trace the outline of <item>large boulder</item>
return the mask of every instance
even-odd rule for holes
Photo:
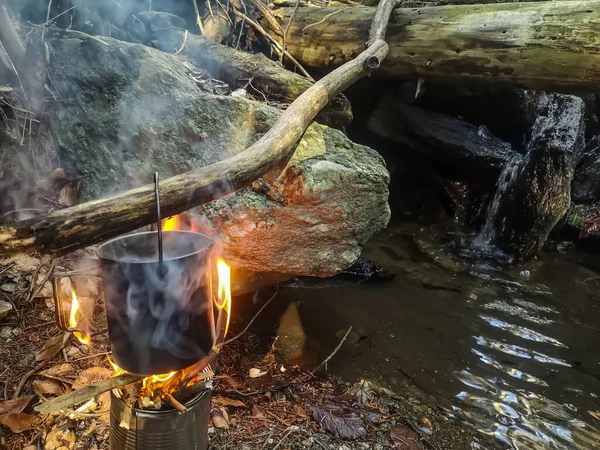
[[[253,143],[275,123],[282,111],[240,96],[218,96],[201,91],[186,64],[179,58],[142,45],[126,43],[103,37],[91,37],[80,34],[64,33],[51,41],[52,53],[50,72],[59,100],[52,105],[51,128],[59,148],[61,164],[72,175],[82,175],[82,198],[89,200],[151,182],[153,171],[158,170],[163,178],[216,162],[239,153]],[[359,256],[362,244],[387,224],[390,214],[387,202],[389,175],[382,158],[372,149],[352,142],[340,131],[314,123],[308,128],[292,159],[248,188],[199,208],[204,230],[221,236],[224,251],[237,267],[255,272],[275,272],[299,275],[328,276],[346,268]]]
[[[585,145],[584,104],[581,98],[569,95],[553,94],[544,94],[539,101],[539,114],[533,126],[528,142],[526,155],[519,161],[513,160],[501,176],[501,184],[492,205],[493,234],[490,236],[493,243],[506,252],[520,259],[533,257],[546,241],[550,232],[567,211],[570,205],[571,183],[575,169],[583,153]]]

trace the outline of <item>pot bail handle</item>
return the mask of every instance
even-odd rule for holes
[[[155,191],[157,214],[157,225],[158,247],[159,265],[162,270],[163,262],[163,249],[162,226],[162,222],[160,205],[159,186],[159,174],[157,170],[154,174]]]

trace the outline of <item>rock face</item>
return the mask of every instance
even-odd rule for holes
[[[539,107],[540,113],[534,124],[524,158],[510,170],[510,177],[506,181],[502,195],[494,199],[497,207],[493,214],[493,230],[492,243],[508,253],[520,259],[524,259],[534,256],[544,244],[550,232],[567,211],[570,204],[571,183],[574,171],[584,150],[584,104],[580,98],[568,95],[550,94],[541,96]]]
[[[81,195],[86,201],[150,182],[154,171],[158,170],[163,178],[216,162],[241,152],[267,131],[280,115],[280,110],[244,98],[210,95],[201,91],[180,59],[145,46],[126,43],[103,37],[93,38],[78,34],[65,33],[52,39],[53,57],[50,72],[61,100],[53,105],[51,128],[59,148],[62,166],[72,175],[84,175]],[[277,272],[300,275],[323,276],[331,275],[351,265],[360,254],[361,246],[372,234],[386,226],[390,214],[387,202],[389,177],[382,158],[370,148],[352,143],[342,132],[314,123],[309,127],[291,160],[250,187],[198,209],[204,230],[222,237],[225,255],[238,267],[256,272]]]

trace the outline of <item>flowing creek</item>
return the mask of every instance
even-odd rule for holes
[[[411,385],[423,394],[422,400],[440,412],[438,423],[444,422],[465,425],[491,438],[494,447],[522,449],[579,449],[600,447],[600,306],[600,258],[571,249],[565,252],[559,243],[534,261],[517,266],[498,267],[477,253],[463,252],[462,261],[456,256],[472,237],[455,232],[437,233],[433,227],[422,228],[409,224],[393,224],[367,244],[364,255],[396,275],[392,280],[354,284],[331,280],[298,280],[279,292],[280,300],[299,301],[299,308],[309,345],[326,356],[337,344],[350,324],[355,332],[328,366],[329,372],[350,381],[360,377],[376,380],[399,393]],[[465,448],[462,443],[443,448]]]

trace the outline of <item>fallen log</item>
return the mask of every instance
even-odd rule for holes
[[[297,98],[280,117],[273,127],[245,151],[230,158],[193,171],[166,179],[160,184],[161,208],[164,216],[174,215],[215,199],[246,186],[272,169],[293,153],[294,148],[313,119],[330,101],[355,82],[377,68],[388,53],[388,46],[384,40],[387,22],[395,0],[383,0],[379,7],[385,14],[379,14],[373,25],[374,34],[369,38],[370,46],[354,59],[335,70],[314,84]],[[44,217],[21,222],[14,225],[0,227],[0,254],[35,251],[58,254],[85,247],[156,222],[155,194],[153,185],[147,185],[114,196],[86,203],[54,212]]]
[[[376,75],[391,77],[417,77],[449,83],[496,82],[557,91],[594,91],[600,84],[600,54],[598,50],[600,31],[600,0],[584,0],[579,2],[563,1],[449,6],[395,9],[391,16],[387,41],[391,50]],[[294,8],[281,8],[273,11],[280,25],[287,24],[293,14],[293,19],[287,35],[286,48],[304,67],[316,69],[332,69],[351,59],[362,51],[376,9],[367,7],[347,8],[298,8],[294,15]],[[262,25],[268,28],[269,24],[265,20]]]
[[[287,70],[281,65],[261,54],[251,54],[212,42],[204,37],[188,33],[181,29],[169,27],[165,27],[154,30],[154,43],[160,50],[171,53],[175,53],[180,49],[180,54],[186,57],[199,67],[206,70],[213,78],[221,80],[236,88],[244,88],[259,98],[264,98],[280,103],[288,104],[294,100],[314,83],[303,76]],[[352,113],[351,106],[346,97],[341,94],[331,99],[330,103],[318,114],[315,120],[320,123],[338,128],[349,125],[352,120]]]
[[[510,158],[516,155],[509,144],[494,136],[485,129],[456,118],[405,104],[390,95],[382,98],[368,123],[369,130],[382,137],[407,146],[411,149],[428,157],[435,161],[451,166],[469,178],[485,178],[494,180]]]

